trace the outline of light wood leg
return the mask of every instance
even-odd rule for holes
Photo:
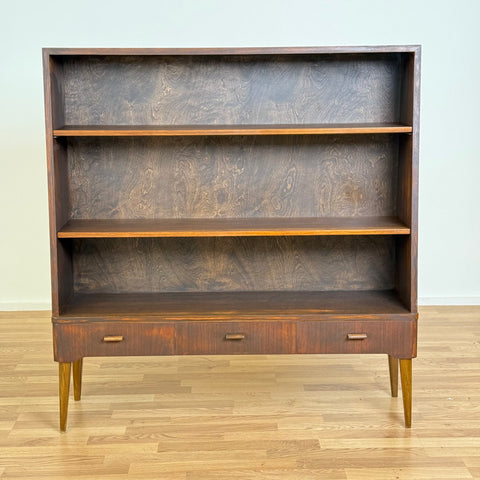
[[[404,408],[405,426],[410,429],[411,425],[412,398],[412,359],[400,359],[400,371],[402,387],[403,404]]]
[[[74,400],[78,402],[81,398],[82,380],[83,358],[73,362],[73,376],[74,396]]]
[[[391,393],[392,397],[398,397],[398,379],[399,363],[398,359],[395,358],[390,355],[388,355],[389,370],[390,378]]]
[[[70,385],[71,367],[71,363],[67,362],[59,362],[59,389],[60,411],[60,431],[66,431],[67,418],[68,412],[68,406]]]

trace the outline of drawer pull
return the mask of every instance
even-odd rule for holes
[[[348,340],[362,340],[367,338],[367,334],[365,333],[348,333],[347,336]]]
[[[103,339],[104,342],[119,342],[123,341],[123,336],[119,335],[120,336],[105,336]]]
[[[237,341],[242,340],[246,337],[245,336],[244,334],[226,334],[225,336],[225,340]]]

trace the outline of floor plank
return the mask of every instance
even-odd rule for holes
[[[164,480],[241,480],[380,479],[434,479],[479,480],[480,474],[480,307],[423,307],[420,316],[418,358],[413,361],[413,425],[411,431],[404,428],[401,398],[390,398],[387,359],[384,355],[224,356],[94,358],[85,360],[83,395],[80,403],[71,399],[67,434],[58,432],[57,367],[52,359],[51,326],[48,312],[0,312],[0,479],[85,479],[138,480],[156,478]]]

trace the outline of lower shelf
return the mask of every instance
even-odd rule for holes
[[[58,322],[99,320],[128,320],[157,319],[161,321],[172,320],[237,320],[314,319],[343,318],[348,315],[357,318],[374,318],[389,315],[413,315],[405,307],[393,291],[333,291],[323,292],[301,291],[294,292],[274,291],[263,292],[193,292],[114,294],[85,294],[74,296],[70,303],[64,306],[59,317],[53,319]]]
[[[416,356],[416,314],[408,311],[392,291],[359,291],[352,292],[225,292],[142,294],[94,294],[77,296],[64,308],[62,315],[53,319],[55,360],[62,362],[71,362],[91,356],[162,355],[268,354],[321,353],[387,353],[397,358],[411,358]]]

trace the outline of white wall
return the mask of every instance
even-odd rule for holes
[[[419,293],[422,303],[480,303],[480,157],[476,137],[480,135],[479,56],[480,38],[479,34],[480,2],[476,0],[405,0],[401,2],[373,0],[168,0],[76,0],[19,1],[3,3],[0,37],[0,89],[2,93],[0,123],[0,309],[49,308],[49,257],[41,47],[127,47],[258,46],[423,44],[420,179]]]

